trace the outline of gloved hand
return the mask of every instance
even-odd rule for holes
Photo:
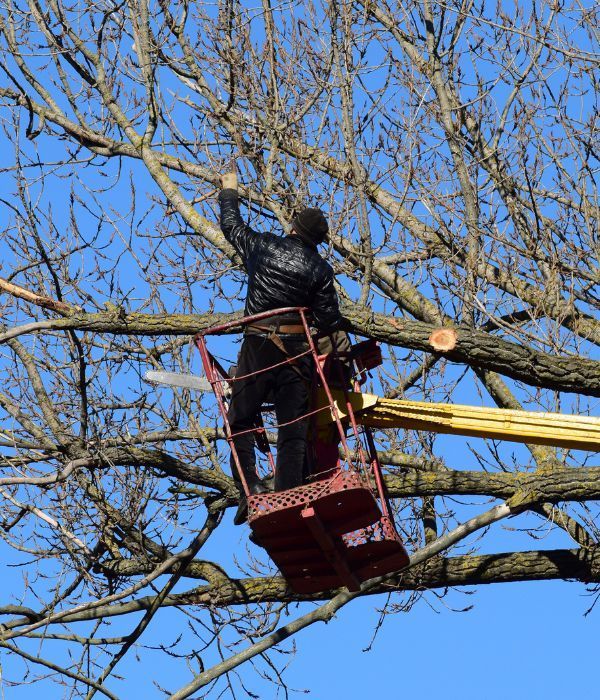
[[[236,172],[229,172],[221,175],[221,184],[223,189],[233,189],[237,190],[238,184],[237,176]]]

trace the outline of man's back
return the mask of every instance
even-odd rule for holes
[[[295,306],[308,306],[312,310],[315,326],[332,331],[338,326],[341,320],[336,292],[334,287],[332,268],[319,254],[316,248],[298,236],[277,236],[271,233],[258,234],[244,223],[239,213],[236,191],[226,189],[220,193],[221,215],[221,229],[243,260],[248,276],[248,292],[246,302],[246,314],[250,315],[277,308]]]

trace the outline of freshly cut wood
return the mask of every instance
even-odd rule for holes
[[[15,297],[23,299],[43,308],[47,308],[56,311],[61,314],[70,314],[73,310],[68,304],[33,292],[27,289],[14,284],[0,277],[0,289],[10,294]]]
[[[429,338],[429,343],[436,351],[445,352],[453,350],[456,346],[457,342],[457,336],[456,331],[450,328],[441,328],[433,331]]]

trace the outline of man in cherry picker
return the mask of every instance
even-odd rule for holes
[[[236,376],[252,375],[232,383],[232,394],[228,416],[237,454],[250,491],[254,495],[266,492],[266,488],[256,474],[253,431],[257,415],[266,397],[272,393],[278,425],[276,471],[274,489],[280,491],[301,485],[305,477],[308,418],[296,420],[308,412],[311,374],[310,354],[286,363],[309,348],[299,314],[271,317],[262,322],[245,327],[244,337],[238,360]],[[244,314],[251,315],[283,307],[309,307],[311,314],[311,324],[320,330],[331,332],[338,330],[342,322],[332,268],[318,253],[317,246],[325,241],[328,230],[326,218],[319,209],[305,208],[293,220],[290,234],[286,236],[255,232],[243,220],[239,212],[236,172],[228,172],[221,177],[222,189],[219,195],[221,231],[242,259],[249,280]],[[242,524],[247,516],[247,503],[232,456],[231,469],[240,493],[240,504],[234,519],[235,524]]]

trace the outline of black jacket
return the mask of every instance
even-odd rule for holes
[[[338,328],[342,320],[339,309],[337,294],[333,282],[334,277],[332,268],[319,254],[316,248],[295,235],[282,237],[269,233],[258,234],[244,223],[240,215],[236,190],[224,189],[219,196],[221,213],[220,224],[225,238],[231,243],[243,260],[248,276],[248,288],[245,310],[246,316],[282,307],[307,307],[311,308],[314,325],[323,330],[332,331]]]

